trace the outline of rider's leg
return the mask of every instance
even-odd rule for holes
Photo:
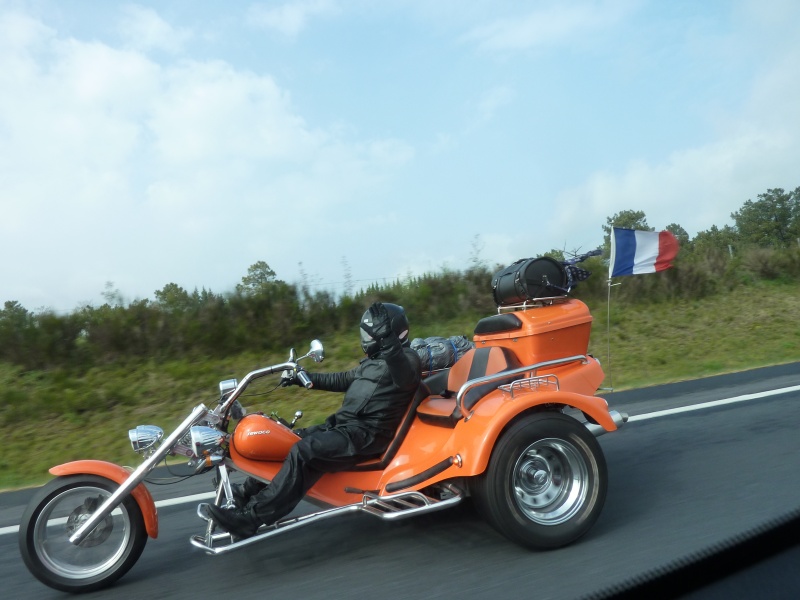
[[[266,487],[268,484],[249,476],[244,482],[240,484],[236,483],[231,485],[234,500],[238,508],[246,506],[251,498]]]
[[[316,432],[303,438],[293,446],[283,464],[271,483],[251,498],[246,507],[234,510],[227,510],[211,505],[209,510],[215,522],[222,528],[238,537],[248,537],[253,535],[261,524],[272,524],[293,510],[308,491],[326,471],[340,470],[356,463],[358,459],[354,454],[358,449],[344,432],[336,430],[328,430]]]
[[[243,508],[249,504],[255,495],[270,485],[252,477],[248,477],[243,484],[232,484],[233,497],[238,508]],[[302,438],[306,437],[311,434],[329,429],[333,426],[333,423],[329,424],[325,423],[320,425],[315,425],[305,428],[294,430]],[[333,417],[329,417],[330,422]]]

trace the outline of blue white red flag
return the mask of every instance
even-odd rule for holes
[[[609,268],[609,277],[653,273],[670,268],[679,250],[679,243],[673,234],[668,231],[655,232],[635,230],[613,227],[611,234],[611,254]]]

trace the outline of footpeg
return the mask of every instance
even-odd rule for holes
[[[208,510],[208,503],[200,503],[197,507],[197,516],[206,521],[212,521],[211,515]]]

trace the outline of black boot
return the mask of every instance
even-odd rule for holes
[[[244,484],[233,483],[235,484],[231,484],[231,489],[234,502],[236,509],[243,508],[246,504],[249,499],[249,495],[245,492],[244,488]]]
[[[242,539],[251,537],[255,534],[262,523],[253,513],[250,508],[238,509],[225,509],[209,503],[208,511],[212,519],[217,526],[231,534],[235,538]]]

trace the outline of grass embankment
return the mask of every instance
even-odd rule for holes
[[[104,459],[121,464],[139,464],[139,459],[130,449],[126,431],[139,424],[157,424],[168,432],[200,402],[213,407],[217,397],[217,381],[242,376],[251,370],[286,360],[286,354],[257,355],[245,354],[225,359],[184,360],[158,364],[151,362],[93,369],[79,376],[63,372],[22,372],[16,367],[0,364],[0,416],[5,444],[0,459],[0,490],[40,483],[48,479],[49,466],[80,458]],[[591,306],[595,319],[589,351],[600,358],[614,387],[618,390],[702,377],[710,375],[800,360],[800,284],[758,284],[701,300],[625,306],[612,302],[610,338],[611,357],[608,361],[607,305],[603,302]],[[307,391],[294,387],[267,394],[276,380],[267,377],[250,387],[251,396],[244,402],[249,411],[275,411],[286,418],[299,408],[305,412],[302,424],[318,423],[341,403],[340,394]],[[352,367],[360,357],[357,332],[323,340],[328,358],[322,365],[306,364],[310,370],[338,371]],[[413,337],[471,334],[477,317],[470,317],[412,330]]]

